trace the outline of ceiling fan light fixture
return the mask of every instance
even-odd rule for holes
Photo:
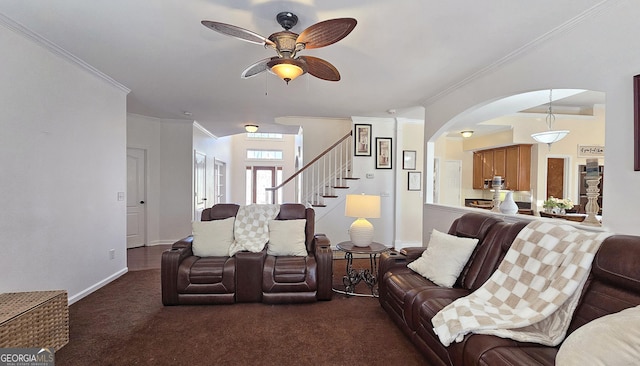
[[[248,124],[244,126],[246,131],[246,132],[250,133],[254,133],[258,131],[259,126],[258,125]]]
[[[293,59],[277,59],[269,62],[267,65],[271,72],[272,72],[282,79],[288,84],[289,82],[295,79],[306,72],[306,68],[303,63],[297,60]]]

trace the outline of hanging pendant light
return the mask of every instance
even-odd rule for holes
[[[535,140],[540,143],[544,143],[548,145],[550,149],[552,143],[562,140],[570,132],[567,130],[552,130],[552,125],[555,120],[555,116],[552,110],[552,89],[550,89],[549,94],[549,104],[548,113],[546,117],[546,124],[547,122],[548,131],[537,133],[532,134],[531,137]]]

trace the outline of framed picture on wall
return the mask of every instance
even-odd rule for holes
[[[354,156],[371,156],[371,124],[354,124]]]
[[[408,172],[408,190],[411,191],[420,191],[421,189],[421,172]]]
[[[407,150],[403,150],[403,170],[415,170],[416,168],[416,151]]]
[[[375,160],[376,164],[376,169],[392,169],[392,138],[386,137],[376,137],[376,158]]]

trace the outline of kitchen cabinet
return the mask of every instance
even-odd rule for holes
[[[531,145],[515,145],[513,146],[506,147],[506,155],[505,184],[504,189],[518,191],[530,191],[531,187]]]
[[[491,180],[493,176],[494,152],[493,150],[483,150],[481,151],[474,152],[473,160],[474,162],[473,173],[473,180],[472,184],[474,189],[484,189],[489,188],[486,182]]]
[[[500,176],[504,178],[505,184],[504,189],[519,191],[530,191],[531,161],[531,145],[513,145],[511,146],[482,150],[474,152],[473,161],[473,180],[472,185],[473,189],[486,189],[491,187],[485,185],[485,181],[489,181],[495,176]]]

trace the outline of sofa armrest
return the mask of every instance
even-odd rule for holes
[[[192,238],[185,238],[173,244],[172,248],[167,250],[162,253],[161,264],[161,275],[162,301],[164,305],[178,305],[177,279],[178,275],[178,268],[183,260],[188,257],[193,256],[191,244],[192,244]]]
[[[410,262],[417,259],[417,258],[421,256],[426,249],[425,247],[408,247],[400,250],[400,254],[401,253],[407,256],[408,261]]]
[[[256,253],[247,251],[240,251],[235,254],[236,262],[235,267],[236,287],[235,302],[258,302],[262,301],[262,294],[263,274],[265,263],[265,259],[267,256],[267,250],[266,248],[261,251]]]
[[[184,248],[188,247],[191,248],[193,241],[193,236],[188,236],[174,243],[171,248]]]
[[[315,244],[314,246],[315,250],[313,254],[315,256],[317,267],[317,300],[331,300],[333,294],[332,290],[333,272],[333,253],[331,249],[330,240],[323,234],[316,234],[314,237]]]
[[[394,250],[392,250],[385,252],[381,253],[379,258],[377,278],[381,281],[385,273],[394,268],[398,268],[405,267],[410,262],[405,254]]]

